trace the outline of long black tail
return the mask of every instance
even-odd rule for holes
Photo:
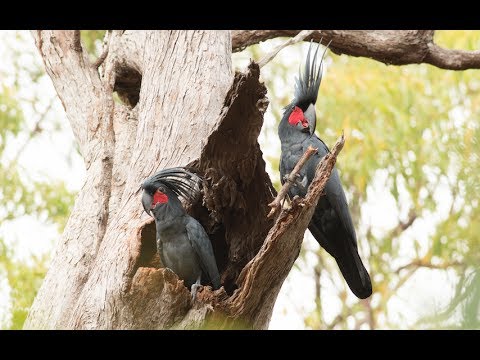
[[[334,257],[342,274],[351,290],[358,298],[363,299],[369,297],[372,293],[372,286],[370,277],[359,256],[358,250],[350,240],[349,240],[341,229],[333,234],[329,234],[328,241],[315,224],[314,225],[313,219],[309,226],[309,230],[319,243],[328,253]]]
[[[368,298],[372,293],[372,286],[370,277],[359,256],[358,250],[353,247],[353,245],[347,245],[345,248],[345,254],[335,258],[341,272],[350,288],[355,295],[361,299]]]

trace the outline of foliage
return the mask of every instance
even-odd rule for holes
[[[74,194],[68,189],[63,181],[48,178],[39,180],[23,164],[22,153],[43,133],[42,116],[34,126],[26,120],[25,109],[35,110],[41,107],[42,98],[35,91],[25,94],[22,87],[25,82],[33,88],[45,81],[46,75],[39,59],[32,64],[21,58],[32,54],[36,50],[31,47],[30,54],[25,54],[14,47],[3,50],[10,52],[13,64],[13,73],[5,74],[0,69],[0,77],[4,79],[9,77],[12,86],[0,86],[0,163],[0,224],[4,227],[25,216],[33,216],[45,224],[56,224],[59,233],[62,232],[73,204]],[[10,297],[10,315],[5,323],[0,323],[0,327],[15,329],[21,328],[46,271],[49,256],[32,254],[26,260],[17,254],[20,249],[13,242],[6,242],[4,230],[0,234],[0,280],[7,279]],[[30,40],[28,33],[18,32],[12,35],[20,45]],[[58,127],[62,129],[68,124],[60,123]],[[49,106],[46,112],[51,111]]]
[[[5,273],[9,285],[11,289],[11,304],[10,313],[11,311],[10,329],[21,329],[28,314],[28,310],[32,303],[44,277],[47,269],[47,265],[48,255],[32,255],[30,261],[17,261],[13,260],[15,256],[13,248],[8,248],[2,239],[0,239],[0,273],[3,277]]]

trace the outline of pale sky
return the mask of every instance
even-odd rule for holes
[[[43,122],[45,131],[27,146],[19,161],[33,179],[57,179],[65,181],[69,189],[77,191],[81,188],[85,177],[84,165],[79,155],[72,151],[74,141],[70,128],[66,126],[60,130],[56,129],[56,122],[68,123],[63,108],[55,95],[55,91],[48,77],[36,85],[30,83],[27,76],[21,76],[22,92],[16,95],[21,99],[28,129],[32,128],[41,113],[53,102],[52,108]],[[455,273],[420,269],[408,283],[389,301],[389,316],[407,328],[420,316],[445,304],[451,298]],[[316,264],[316,257],[308,251],[306,258],[295,263],[302,268],[301,272],[294,267],[283,286],[274,309],[269,329],[304,329],[304,315],[315,308],[314,293],[313,269]],[[37,219],[27,215],[11,222],[0,224],[0,234],[10,246],[15,246],[20,257],[27,258],[32,254],[51,252],[59,236],[55,226],[47,224],[46,219]],[[17,61],[26,66],[43,65],[34,45],[33,40],[28,33],[19,33],[18,40],[14,31],[2,31],[0,35],[0,85],[11,86],[14,63],[13,49],[21,53]],[[374,224],[373,231],[383,233],[395,226],[398,218],[391,195],[383,190],[385,173],[380,170],[368,192],[368,200],[362,207],[362,224]],[[425,245],[437,222],[444,218],[449,206],[448,201],[444,201],[445,206],[432,216],[431,221],[418,220],[402,236],[403,245],[400,256],[396,261],[399,266],[408,262],[412,255],[412,236]],[[291,83],[306,55],[308,44],[303,44],[301,54],[296,46],[282,50],[273,61],[262,69],[262,76],[267,77],[273,63],[281,61],[291,69]],[[332,321],[341,305],[335,293],[334,284],[325,281],[322,285],[322,300],[325,323]],[[265,117],[265,122],[259,141],[264,155],[280,155],[280,144],[277,137],[266,137],[264,129],[275,125],[270,104]],[[0,329],[8,322],[5,311],[10,305],[8,284],[0,271]],[[25,141],[25,133],[16,143],[10,143],[2,160],[4,165],[14,156]],[[307,230],[304,245],[305,249],[317,251],[318,245]],[[241,68],[247,64],[248,58],[241,54],[234,54],[234,65]],[[261,50],[265,53],[283,41],[277,40],[261,44]],[[40,96],[41,102],[34,110],[28,102],[36,94]],[[327,58],[323,81],[328,83],[328,62]],[[285,92],[291,95],[293,89],[276,89],[279,94]],[[335,279],[340,277],[338,268],[333,266]],[[348,302],[354,303],[356,298],[349,293]],[[357,229],[361,248],[362,228]],[[273,176],[271,167],[267,165],[267,170]],[[378,301],[374,294],[372,301]]]

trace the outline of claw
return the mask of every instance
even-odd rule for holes
[[[192,301],[195,302],[196,298],[196,296],[198,289],[202,287],[201,282],[201,276],[197,279],[196,283],[192,284],[191,289]]]
[[[307,185],[308,181],[307,176],[304,176],[302,180],[299,183],[297,180],[296,184],[301,191],[306,192],[307,190]]]
[[[308,180],[306,176],[302,176],[301,174],[297,173],[295,177],[297,178],[293,183],[292,185],[296,187],[302,191],[302,192],[306,192],[307,190],[307,186]],[[286,174],[283,179],[285,180],[283,181],[287,181],[289,174]]]

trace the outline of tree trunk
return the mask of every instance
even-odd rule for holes
[[[25,328],[59,329],[132,329],[195,328],[266,328],[279,290],[298,253],[307,221],[295,236],[297,250],[282,255],[279,275],[272,274],[274,262],[268,269],[269,276],[253,286],[247,269],[240,273],[259,251],[274,223],[266,217],[268,206],[275,192],[269,179],[257,140],[267,103],[265,86],[259,83],[259,68],[253,62],[244,73],[232,74],[231,55],[232,47],[230,31],[180,31],[110,32],[106,57],[98,70],[100,60],[91,65],[81,45],[79,31],[35,31],[33,35],[46,67],[68,116],[87,169],[86,181],[77,198],[72,213],[57,247],[48,272],[25,323]],[[188,207],[191,214],[201,221],[211,239],[224,286],[213,293],[208,287],[201,291],[196,302],[192,303],[189,291],[172,271],[162,268],[155,247],[155,227],[152,219],[142,211],[139,186],[142,180],[165,167],[192,165],[205,179],[203,200]],[[256,265],[248,267],[258,272],[258,265],[266,264],[258,257]],[[118,94],[123,103],[114,101],[113,92]],[[304,217],[302,207],[297,213]]]

